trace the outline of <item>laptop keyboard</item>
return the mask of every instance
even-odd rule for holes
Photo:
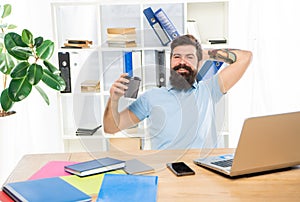
[[[213,162],[212,163],[212,164],[222,167],[231,167],[232,165],[233,159],[226,159],[228,160],[224,160]]]

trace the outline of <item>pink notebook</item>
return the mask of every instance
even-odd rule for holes
[[[28,179],[31,180],[44,178],[53,177],[66,176],[71,174],[64,171],[64,166],[73,164],[78,162],[62,161],[50,161],[47,163],[42,167]]]

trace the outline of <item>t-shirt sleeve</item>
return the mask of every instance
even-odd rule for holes
[[[147,97],[148,93],[146,92],[143,94],[136,100],[128,106],[128,109],[134,113],[139,119],[141,121],[148,117],[150,113],[150,109]]]
[[[211,93],[211,95],[214,101],[217,102],[222,98],[224,94],[223,93],[220,88],[218,76],[218,74],[216,74],[212,77],[213,78],[205,81],[205,82]]]

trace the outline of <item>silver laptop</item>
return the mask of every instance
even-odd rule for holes
[[[257,117],[249,118],[245,120],[237,147],[234,154],[227,154],[219,156],[211,156],[194,160],[195,164],[215,170],[231,177],[260,172],[286,168],[300,164],[300,111],[298,112],[294,112]]]

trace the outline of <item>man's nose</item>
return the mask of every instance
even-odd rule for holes
[[[180,64],[186,64],[186,60],[183,58],[180,59]]]

